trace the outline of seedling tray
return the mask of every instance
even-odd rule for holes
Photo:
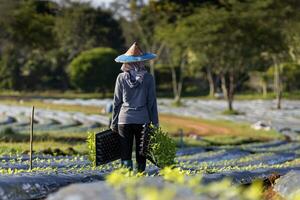
[[[96,152],[96,163],[97,167],[99,165],[106,164],[115,160],[120,159],[121,155],[120,144],[120,138],[119,134],[109,129],[98,133],[97,132],[95,136]]]

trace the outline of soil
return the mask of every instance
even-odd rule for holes
[[[185,129],[189,130],[190,133],[196,133],[197,135],[204,136],[211,135],[211,133],[218,133],[221,135],[233,135],[232,131],[228,128],[217,126],[212,125],[204,123],[198,122],[183,118],[170,115],[160,115],[160,120],[165,121],[170,121],[174,124],[176,124],[181,125],[185,127]]]

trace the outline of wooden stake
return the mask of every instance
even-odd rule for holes
[[[32,154],[33,148],[33,132],[34,116],[34,106],[32,106],[31,120],[31,124],[30,139],[30,153],[29,151],[30,155],[30,170],[32,170],[32,156],[33,152]]]
[[[183,138],[184,134],[182,129],[179,129],[180,141],[180,148],[183,148],[184,147],[184,143]]]

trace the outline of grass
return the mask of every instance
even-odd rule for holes
[[[37,99],[46,98],[64,98],[68,99],[79,98],[83,99],[98,98],[112,98],[113,94],[111,93],[107,93],[104,97],[102,93],[88,93],[73,91],[69,90],[69,91],[46,90],[47,91],[32,91],[34,92],[26,91],[17,91],[7,90],[3,90],[1,91],[0,92],[0,97],[5,98],[33,98]]]
[[[34,132],[34,136],[33,151],[41,153],[46,152],[51,153],[60,151],[63,154],[71,155],[75,153],[80,155],[87,154],[88,150],[86,142],[87,132],[75,132],[77,133],[69,132],[62,132],[58,133],[55,131],[50,131],[46,132],[40,131],[36,131],[38,132]],[[9,128],[0,132],[0,154],[21,153],[26,153],[29,149],[29,134],[21,133],[13,131]],[[100,130],[101,128],[90,130],[96,132]]]
[[[87,154],[87,150],[86,143],[75,143],[77,144],[65,142],[47,141],[40,141],[38,142],[34,142],[33,147],[34,152],[36,152],[40,153],[50,148],[53,152],[56,148],[62,151],[66,154],[70,154],[68,152],[70,148],[74,149],[78,154]],[[19,154],[26,153],[29,149],[29,143],[23,142],[0,142],[0,155]]]
[[[49,141],[60,142],[73,143],[84,142],[86,137],[85,138],[86,133],[65,133],[61,133],[57,134],[56,131],[48,132],[50,131],[46,132],[38,132],[34,133],[34,141],[37,142]],[[2,131],[0,134],[0,140],[4,142],[27,142],[29,137],[29,133],[28,135],[24,133],[14,132],[13,132],[10,134],[2,134]],[[8,130],[10,129],[9,127]]]

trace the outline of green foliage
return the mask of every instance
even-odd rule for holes
[[[284,89],[288,91],[290,91],[297,90],[300,86],[299,77],[300,79],[300,64],[294,63],[283,63],[280,67],[281,78],[283,82]],[[274,76],[274,66],[272,66],[268,69],[267,74],[268,81],[271,82]]]
[[[56,37],[61,48],[68,52],[68,59],[72,59],[82,51],[97,47],[110,47],[119,50],[123,49],[124,40],[122,36],[122,31],[119,25],[119,22],[115,20],[110,12],[103,10],[99,8],[96,9],[92,7],[90,3],[76,2],[69,1],[65,3],[67,3],[60,13],[56,18],[54,30]]]
[[[168,133],[162,130],[161,127],[156,127],[152,125],[151,124],[152,133],[150,137],[149,148],[148,153],[149,151],[149,155],[158,166],[162,168],[168,166],[173,165],[176,154],[176,144],[174,140],[168,135]]]
[[[171,189],[166,187],[167,188],[158,188],[155,186],[151,186],[147,185],[146,188],[143,184],[144,177],[143,174],[137,173],[139,174],[135,174],[127,169],[119,169],[114,171],[106,177],[106,180],[109,185],[116,189],[120,191],[124,191],[124,192],[126,199],[141,199],[158,200],[162,199],[166,200],[170,200],[174,198],[174,194],[175,194],[174,190]]]
[[[103,47],[108,46],[118,50],[123,50],[123,42],[122,31],[117,20],[113,19],[112,14],[99,8],[94,8],[88,3],[65,1],[61,5],[51,1],[36,1],[34,0],[22,1],[13,0],[8,2],[0,2],[0,89],[29,90],[58,89],[61,90],[70,89],[70,85],[66,73],[66,69],[72,59],[85,50],[101,46]],[[115,69],[112,65],[112,72]]]
[[[65,54],[59,51],[49,51],[46,53],[38,50],[34,50],[28,57],[26,62],[23,66],[21,70],[23,80],[22,89],[29,90],[42,90],[47,88],[65,90],[63,89],[67,89],[68,83],[67,75],[64,69],[60,65],[64,62],[62,58],[66,56]]]
[[[22,48],[18,50],[24,50],[27,48],[37,48],[46,49],[51,48],[55,44],[52,30],[54,25],[54,13],[51,12],[50,9],[55,3],[44,1],[34,1],[30,0],[28,1],[19,1],[17,6],[11,10],[9,15],[7,16],[6,21],[4,25],[6,32],[10,35],[9,40]],[[29,51],[25,53],[30,53]]]
[[[282,1],[274,0],[263,1],[259,0],[247,1],[232,0],[214,1],[180,0],[150,1],[146,4],[140,1],[115,1],[109,10],[94,7],[89,3],[65,0],[59,4],[49,0],[43,1],[30,0],[22,1],[13,0],[9,1],[0,1],[0,88],[19,90],[41,90],[46,88],[63,90],[72,88],[65,71],[72,60],[82,52],[97,47],[110,47],[120,52],[124,50],[125,37],[127,46],[137,39],[145,51],[157,52],[159,59],[150,62],[150,67],[153,74],[155,65],[157,80],[163,80],[173,88],[174,96],[179,99],[184,89],[197,84],[188,80],[211,73],[215,82],[223,75],[228,90],[234,95],[236,87],[240,91],[243,85],[251,70],[265,71],[272,64],[275,57],[280,64],[293,62],[293,67],[287,68],[288,74],[284,74],[283,80],[285,88],[289,91],[298,90],[300,86],[296,82],[298,75],[294,74],[296,67],[300,62],[300,25],[299,2],[295,0]],[[92,80],[91,87],[87,83],[71,84],[78,89],[89,91],[103,89]],[[164,66],[167,70],[167,80],[160,66]],[[125,8],[126,18],[118,11]],[[204,85],[201,90],[206,90],[208,86]],[[234,83],[229,83],[230,75]],[[268,59],[262,55],[269,54]],[[109,70],[115,71],[113,65]],[[109,80],[107,83],[114,85]],[[101,81],[101,85],[107,81]],[[207,92],[202,91],[197,94]],[[112,89],[106,86],[102,87]]]
[[[104,92],[109,89],[112,89],[116,77],[119,71],[119,65],[113,60],[117,57],[118,53],[114,50],[110,48],[96,48],[83,52],[72,61],[68,69],[68,73],[70,78],[71,83],[78,89],[85,91],[97,91],[101,90]]]
[[[88,153],[88,157],[91,162],[92,162],[92,166],[95,167],[96,165],[96,150],[95,137],[95,133],[93,132],[88,132],[87,139]]]
[[[126,199],[146,199],[157,200],[164,199],[169,200],[174,199],[175,196],[179,195],[178,192],[184,188],[189,198],[191,195],[200,199],[205,198],[203,199],[210,198],[224,200],[238,199],[243,200],[258,200],[262,198],[263,190],[263,186],[261,181],[255,181],[250,185],[246,187],[237,186],[232,184],[231,180],[225,179],[207,184],[202,184],[202,174],[192,173],[188,170],[184,170],[177,168],[166,167],[160,171],[160,174],[164,180],[161,184],[157,185],[145,181],[147,178],[123,169],[116,170],[106,177],[107,183],[117,190],[119,192],[125,194]]]
[[[32,51],[37,49],[44,53],[55,46],[55,43],[52,29],[54,25],[54,13],[52,13],[50,8],[56,4],[46,1],[13,1],[8,4],[6,12],[1,18],[0,23],[0,33],[2,29],[2,34],[0,34],[0,44],[1,48],[0,57],[1,62],[0,63],[0,87],[7,89],[24,89],[22,69],[28,58],[32,55]],[[47,72],[43,73],[47,75]]]
[[[15,89],[20,89],[21,81],[20,82],[21,77],[20,70],[20,65],[23,63],[17,59],[21,56],[19,52],[17,50],[14,45],[5,45],[2,50],[2,54],[0,60],[0,88],[8,89],[12,89],[17,90]]]

